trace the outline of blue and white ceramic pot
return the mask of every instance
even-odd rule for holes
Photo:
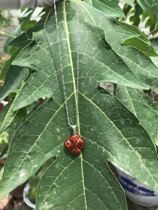
[[[158,206],[158,194],[151,189],[145,185],[139,182],[138,180],[127,173],[117,168],[118,176],[119,181],[124,189],[127,196],[131,201],[141,206],[148,207],[153,207]]]

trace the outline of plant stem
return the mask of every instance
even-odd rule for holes
[[[15,38],[17,37],[13,35],[3,31],[0,31],[0,35],[7,36],[8,37]]]

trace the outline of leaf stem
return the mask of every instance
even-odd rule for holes
[[[0,31],[0,35],[5,36],[12,38],[16,38],[17,37],[13,35],[3,31]]]

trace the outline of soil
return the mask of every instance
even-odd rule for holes
[[[18,199],[14,197],[7,197],[1,202],[0,203],[0,210],[31,210],[31,208],[27,207],[22,200],[22,198]],[[129,201],[128,202],[129,206],[129,210],[149,210],[146,208],[145,208],[137,206],[136,205]],[[149,209],[151,210],[157,210],[155,209]]]
[[[157,210],[155,209],[146,208],[138,206],[130,201],[128,199],[128,207],[129,209],[127,210]]]
[[[7,197],[2,201],[0,203],[0,210],[32,210],[32,209],[26,206],[23,201],[18,199],[18,200],[12,197]]]
[[[3,199],[0,203],[0,210],[33,210],[24,204],[26,203],[23,202],[23,191],[24,185],[21,186],[16,189],[8,196]]]

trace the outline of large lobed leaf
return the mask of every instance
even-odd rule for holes
[[[154,189],[158,191],[158,186],[157,182],[158,174],[158,169],[152,166],[158,164],[157,154],[149,136],[136,117],[126,109],[118,99],[101,91],[98,87],[99,82],[111,82],[134,88],[149,89],[152,85],[153,78],[157,78],[158,74],[157,67],[143,54],[136,49],[132,49],[121,45],[122,42],[132,37],[133,32],[129,31],[125,28],[113,22],[112,18],[100,11],[99,7],[93,5],[98,1],[88,1],[88,3],[80,1],[63,1],[57,5],[58,20],[58,24],[60,32],[60,40],[57,34],[54,14],[51,10],[42,29],[33,33],[32,42],[21,51],[13,62],[14,65],[25,67],[33,70],[31,76],[26,82],[23,89],[14,102],[14,111],[32,103],[41,97],[46,97],[51,98],[30,115],[23,125],[16,132],[9,150],[9,154],[0,185],[0,199],[16,187],[23,183],[38,171],[44,163],[52,157],[56,157],[56,161],[47,169],[39,184],[37,199],[37,210],[50,209],[87,210],[92,209],[107,210],[127,210],[124,194],[109,167],[108,162],[112,163],[116,166],[126,171]],[[65,106],[60,88],[61,84],[59,80],[61,70],[59,55],[59,44],[61,45],[62,55],[62,62],[64,73],[67,97],[71,121],[73,121],[75,111],[74,106],[77,94],[76,89],[76,70],[77,46],[78,44],[80,58],[79,97],[79,101],[77,113],[79,117],[79,132],[86,142],[86,147],[82,154],[77,157],[73,157],[64,150],[63,142],[71,133],[67,125],[64,106]],[[77,28],[78,20],[76,12],[79,8],[79,29]],[[77,33],[79,33],[80,41],[80,45],[77,39]],[[137,53],[136,59],[134,59],[135,53]]]
[[[157,145],[158,143],[158,133],[157,129],[158,117],[158,113],[157,108],[158,110],[157,102],[153,99],[150,97],[146,95],[141,91],[136,89],[125,87],[121,86],[123,87],[117,87],[117,96],[120,100],[126,107],[128,109],[138,118],[141,124],[147,131],[154,143],[155,144]]]
[[[103,14],[95,10],[94,17],[87,10],[93,8],[80,2],[77,6],[72,1],[72,9],[68,2],[66,8],[69,15],[65,16],[66,11],[59,6],[59,10],[63,10],[63,15],[58,17],[60,32],[60,42],[65,69],[70,69],[69,67],[71,64],[68,55],[72,57],[74,69],[76,65],[76,57],[77,45],[79,45],[80,61],[81,71],[83,71],[84,77],[89,77],[89,79],[95,82],[98,81],[112,82],[136,88],[147,88],[135,76],[128,67],[111,49],[105,41],[103,30],[98,27],[95,19],[99,14],[103,18]],[[38,32],[33,34],[33,39],[31,44],[22,50],[20,54],[16,58],[13,63],[15,65],[19,65],[24,67],[28,67],[35,70],[20,96],[16,103],[18,109],[31,103],[40,97],[48,97],[52,96],[56,97],[59,87],[58,77],[56,76],[57,72],[60,67],[59,56],[60,56],[58,44],[58,34],[56,30],[54,14],[50,14],[53,16],[46,24],[43,29]],[[77,10],[79,6],[80,18],[79,30],[76,26],[78,25],[76,13],[73,11]],[[77,38],[77,33],[79,33],[79,37],[82,42],[78,43]],[[90,73],[97,71],[95,77]],[[68,73],[64,76],[68,77]],[[65,79],[69,82],[69,78]]]

